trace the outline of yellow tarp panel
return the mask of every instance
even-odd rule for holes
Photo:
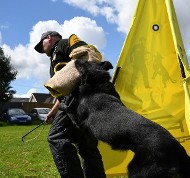
[[[126,106],[163,126],[170,131],[185,148],[190,155],[190,137],[187,126],[190,122],[188,118],[190,113],[190,109],[189,90],[186,78],[189,78],[189,67],[185,53],[185,52],[172,0],[139,0],[133,19],[131,27],[123,46],[116,68],[120,68],[118,75],[116,76],[116,70],[114,77],[116,77],[115,85],[116,89],[119,93],[123,102]],[[126,166],[133,156],[132,152],[125,152],[121,153],[112,151],[107,145],[101,143],[100,148],[105,166],[107,175],[115,174],[126,173]],[[185,103],[188,110],[185,121]],[[185,73],[185,80],[182,76],[182,73]]]
[[[189,89],[190,87],[187,86],[190,86],[190,78],[186,78],[188,79],[184,79],[183,86],[184,84],[185,98],[185,116],[188,129],[188,130],[190,134],[190,94]]]
[[[175,12],[175,11],[171,10],[174,9],[172,1],[171,0],[166,2],[167,8],[169,9],[168,14],[170,20],[171,28],[172,33],[176,51],[178,56],[179,62],[181,66],[181,74],[183,79],[183,83],[185,95],[185,117],[188,130],[188,131],[190,135],[190,100],[189,87],[187,86],[190,86],[190,71],[186,55],[183,43],[181,36],[180,31],[178,24],[177,19]]]

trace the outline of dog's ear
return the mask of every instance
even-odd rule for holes
[[[108,71],[109,69],[113,69],[113,68],[112,64],[108,61],[104,61],[100,63],[100,64],[104,70]]]
[[[86,75],[87,71],[87,66],[88,68],[87,63],[87,62],[80,60],[75,60],[75,66],[79,73],[81,81],[81,84],[86,84],[87,78],[87,73]]]
[[[85,73],[86,69],[86,65],[84,65],[85,62],[81,60],[75,60],[75,66],[76,68],[79,72],[81,76]]]

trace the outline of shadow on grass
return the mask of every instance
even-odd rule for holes
[[[12,123],[4,121],[0,121],[0,127],[13,126],[23,126],[21,125],[26,126],[30,126],[35,125],[33,126],[41,124],[43,121],[41,120],[34,120],[30,123]]]

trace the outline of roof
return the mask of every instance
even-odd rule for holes
[[[29,101],[30,102],[36,102],[49,103],[53,103],[54,102],[54,98],[49,94],[45,93],[32,93],[30,98]]]

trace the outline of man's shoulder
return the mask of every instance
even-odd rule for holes
[[[64,45],[68,46],[69,44],[68,39],[63,39],[59,40],[60,41],[56,44],[59,45]]]
[[[55,50],[56,52],[60,51],[66,53],[71,53],[69,52],[70,50],[68,39],[62,39],[60,40],[59,40],[56,46]]]

